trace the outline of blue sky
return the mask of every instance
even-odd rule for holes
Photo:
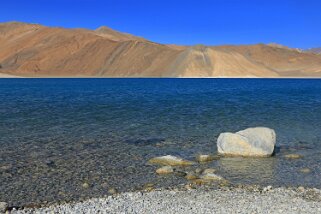
[[[152,41],[170,44],[185,44],[189,45],[198,44],[214,45],[231,44],[279,43],[292,47],[304,48],[321,47],[321,1],[317,0],[211,0],[197,0],[191,1],[183,0],[81,0],[1,0],[0,22],[19,21],[37,23],[49,26],[60,26],[70,28],[80,27],[92,29],[105,25],[120,31],[142,36]]]

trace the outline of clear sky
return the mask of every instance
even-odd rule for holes
[[[60,26],[70,28],[80,27],[92,29],[105,25],[120,31],[129,33],[144,37],[152,41],[169,44],[205,44],[210,45],[233,44],[278,43],[297,48],[321,47],[321,0],[192,0],[104,0],[1,0],[0,22],[13,21],[19,21],[37,23],[49,26]]]

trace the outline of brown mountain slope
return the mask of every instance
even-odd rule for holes
[[[143,41],[146,39],[139,37],[135,36],[130,34],[124,33],[119,32],[105,26],[102,26],[94,31],[96,34],[112,40],[117,41],[121,41],[138,40]]]
[[[106,27],[102,27],[94,31],[83,29],[50,28],[41,25],[12,22],[0,24],[0,73],[22,76],[94,76],[127,77],[266,77],[289,76],[321,76],[321,56],[310,53],[302,53],[297,50],[275,45],[227,46],[208,47],[204,46],[182,46],[157,44],[135,36],[118,32]]]
[[[321,48],[311,48],[313,49],[308,49],[307,52],[313,53],[321,55]]]
[[[213,49],[224,51],[231,51],[239,53],[254,63],[270,69],[277,73],[281,76],[288,76],[297,77],[295,76],[310,77],[321,76],[321,57],[317,55],[310,53],[305,53],[295,49],[283,48],[270,46],[259,44],[260,45],[244,46],[228,46],[214,47]]]
[[[227,77],[231,76],[244,77],[275,77],[279,75],[272,70],[263,66],[257,64],[251,61],[239,53],[235,51],[229,51],[219,50],[203,46],[198,46],[196,47],[191,47],[180,53],[179,55],[171,66],[171,70],[175,71],[175,76],[188,77]]]

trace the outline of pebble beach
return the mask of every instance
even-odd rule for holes
[[[82,202],[54,205],[48,207],[36,208],[29,208],[21,210],[12,210],[11,214],[48,213],[135,213],[162,213],[166,214],[173,213],[284,213],[321,213],[321,191],[317,189],[294,188],[296,189],[264,187],[266,188],[254,188],[250,189],[240,188],[233,188],[207,189],[201,188],[190,190],[164,190],[148,192],[144,192],[124,193],[103,198],[96,198],[87,200]]]

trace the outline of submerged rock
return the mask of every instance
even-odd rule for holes
[[[265,157],[270,156],[273,154],[276,141],[276,135],[274,130],[269,128],[261,127],[251,128],[241,131],[234,133],[221,133],[217,141],[217,146],[219,154],[235,156],[256,157]]]
[[[173,167],[169,166],[164,166],[162,167],[157,169],[156,172],[156,173],[161,175],[170,174],[174,172],[174,171]]]
[[[203,174],[200,178],[207,181],[219,181],[224,180],[224,178],[220,176],[213,173],[205,173],[207,174]]]
[[[177,176],[182,177],[184,177],[188,174],[184,171],[178,170],[174,170],[174,174]]]
[[[286,159],[299,159],[303,158],[303,156],[298,154],[288,154],[284,156]]]
[[[86,182],[85,181],[82,185],[82,187],[86,189],[90,187],[90,185]]]
[[[156,188],[153,186],[156,186],[152,183],[146,183],[143,188],[145,191],[152,191]]]
[[[192,181],[193,184],[200,185],[204,185],[212,183],[208,180],[203,179],[199,178],[200,179],[196,179]]]
[[[203,169],[203,174],[214,173],[216,172],[216,170],[211,168],[209,168],[204,170]]]
[[[193,180],[198,179],[198,177],[195,173],[191,172],[190,172],[186,174],[185,178],[188,180]]]
[[[114,188],[110,188],[108,191],[109,194],[117,194],[117,190]]]
[[[201,163],[208,162],[218,159],[218,158],[213,155],[197,155],[196,158],[197,161]]]
[[[307,168],[303,168],[299,170],[299,172],[303,173],[307,173],[306,174],[311,172],[311,169]]]
[[[194,164],[194,162],[182,159],[182,158],[177,157],[169,155],[166,156],[156,157],[149,160],[148,163],[153,164],[168,166],[189,166]]]

